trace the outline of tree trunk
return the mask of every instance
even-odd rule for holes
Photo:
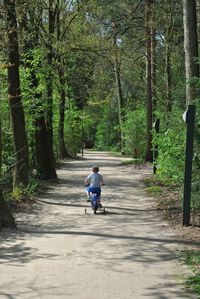
[[[47,130],[44,114],[44,110],[42,106],[42,94],[38,90],[38,80],[36,75],[36,71],[34,65],[33,49],[38,46],[38,38],[39,40],[38,28],[34,28],[33,25],[35,22],[34,18],[36,13],[32,10],[29,11],[30,20],[27,19],[27,14],[26,7],[23,7],[21,14],[21,20],[22,44],[24,45],[23,50],[26,55],[25,65],[30,71],[30,75],[29,77],[31,90],[33,91],[32,96],[32,110],[33,126],[35,127],[34,142],[35,140],[34,155],[35,157],[38,176],[43,179],[57,179],[56,171],[54,165],[52,149],[50,146],[49,136]],[[29,39],[26,37],[29,36]]]
[[[167,25],[165,40],[166,40],[165,51],[165,61],[166,81],[166,89],[167,111],[169,117],[172,110],[172,72],[171,55],[172,49],[171,45],[173,38],[172,34],[173,30],[173,20],[172,20],[174,5],[172,1],[167,0],[165,3],[166,7],[167,23],[166,27]]]
[[[36,118],[35,123],[36,128],[35,132],[36,146],[36,157],[38,168],[38,170],[40,178],[45,179],[56,179],[57,175],[55,170],[53,161],[50,149],[49,136],[49,135],[46,128],[45,119],[42,113],[41,115]]]
[[[64,138],[64,131],[65,113],[65,108],[66,96],[65,87],[64,72],[61,70],[57,71],[59,72],[60,90],[60,94],[59,113],[59,120],[58,129],[59,147],[59,154],[61,158],[65,158],[70,156],[66,148]]]
[[[49,17],[48,30],[49,32],[48,49],[47,61],[48,65],[48,76],[46,80],[47,84],[47,111],[46,118],[47,128],[49,135],[50,141],[50,145],[53,150],[53,70],[52,72],[53,64],[53,39],[55,28],[55,11],[53,7],[53,0],[49,0]]]
[[[112,23],[113,35],[113,45],[114,63],[114,68],[116,84],[117,97],[118,105],[118,113],[120,132],[120,139],[121,149],[122,153],[124,149],[124,138],[122,128],[123,123],[124,119],[124,102],[122,93],[121,78],[120,64],[119,57],[117,49],[117,39],[116,26],[115,22]]]
[[[35,92],[35,101],[36,103],[35,108],[35,112],[34,123],[35,127],[36,159],[38,176],[43,179],[57,179],[57,176],[55,168],[54,157],[52,148],[50,144],[49,136],[46,125],[43,108],[42,108],[40,103],[42,101],[40,93]],[[31,72],[31,85],[32,89],[37,90],[38,86],[38,83],[35,72],[33,69]]]
[[[151,44],[152,38],[151,34],[152,34],[151,26],[152,20],[152,10],[153,0],[146,0],[146,72],[147,92],[146,104],[147,116],[147,123],[146,130],[147,134],[146,153],[146,158],[145,158],[147,162],[151,162],[153,161],[152,140],[152,129],[153,115],[152,94],[152,55],[151,51],[152,49]]]
[[[15,227],[15,221],[13,216],[10,210],[6,201],[4,200],[3,195],[1,188],[0,189],[0,228],[3,227]]]
[[[2,169],[2,122],[0,117],[0,177],[1,179]]]
[[[172,73],[171,56],[171,51],[169,43],[167,41],[166,46],[165,62],[166,68],[166,87],[167,105],[167,112],[170,114],[172,110]]]
[[[186,105],[191,104],[193,100],[197,97],[198,93],[197,89],[192,79],[195,77],[199,77],[199,65],[197,61],[198,55],[198,47],[197,30],[196,7],[196,1],[194,0],[183,0],[183,14],[184,36],[184,41],[185,59],[186,81]]]
[[[65,80],[63,67],[61,58],[58,55],[58,72],[60,85],[59,88],[60,99],[59,108],[59,120],[58,129],[59,149],[59,154],[60,158],[65,158],[70,156],[66,149],[64,137],[64,133],[65,113],[66,94],[65,89]],[[60,4],[59,0],[57,0],[57,8],[58,6],[56,19],[57,27],[57,39],[59,42],[61,34],[60,27],[60,10],[59,6]]]
[[[15,227],[15,222],[11,212],[6,201],[4,200],[3,195],[1,188],[0,189],[0,228],[3,227]],[[1,176],[2,158],[2,127],[1,118],[0,121],[0,178],[1,180]]]
[[[14,187],[18,184],[27,185],[28,181],[28,148],[25,127],[24,111],[23,109],[21,95],[20,87],[19,68],[19,51],[18,42],[17,25],[15,7],[15,1],[9,0],[4,0],[4,6],[6,11],[7,19],[6,18],[7,24],[8,50],[8,61],[9,65],[8,70],[8,86],[9,102],[12,122],[14,142],[15,151],[16,159],[15,174],[13,179],[13,183]]]
[[[153,121],[155,121],[156,103],[156,30],[155,15],[154,2],[152,4],[151,27],[151,66],[151,79],[152,97],[152,115]]]

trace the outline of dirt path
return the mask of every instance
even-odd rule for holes
[[[32,214],[17,214],[18,230],[10,234],[5,232],[1,239],[0,256],[0,298],[21,299],[43,298],[100,299],[144,299],[160,299],[193,298],[185,295],[181,281],[186,271],[175,253],[184,245],[161,219],[152,201],[145,193],[141,179],[144,174],[148,174],[150,170],[146,168],[140,170],[132,166],[120,166],[121,159],[102,153],[87,153],[84,159],[66,162],[58,172],[60,183],[51,187],[48,193],[41,196],[41,201]],[[103,190],[103,203],[106,208],[107,214],[94,215],[86,202],[82,183],[90,168],[94,163],[99,165],[106,184]],[[84,215],[85,207],[89,208],[88,213]]]

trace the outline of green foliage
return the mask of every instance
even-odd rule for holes
[[[159,186],[152,186],[150,187],[149,187],[144,190],[148,191],[146,192],[152,194],[158,193],[161,193],[162,192],[162,188]]]
[[[185,260],[186,264],[190,266],[194,273],[194,274],[187,279],[186,284],[189,289],[199,295],[198,299],[199,297],[200,299],[200,272],[199,268],[200,264],[200,251],[198,250],[189,250],[185,252]]]
[[[132,165],[133,164],[134,165],[138,163],[136,159],[130,159],[132,160],[128,160],[122,161],[122,165]],[[140,159],[140,161],[141,161],[141,160]]]
[[[157,144],[159,153],[158,158],[156,163],[157,165],[157,175],[159,179],[164,180],[168,180],[172,182],[178,183],[180,184],[183,180],[184,168],[184,164],[185,132],[185,125],[183,121],[182,116],[183,112],[179,110],[174,111],[169,120],[168,127],[162,128],[161,126],[161,130],[159,134],[154,133],[154,137],[153,141],[155,146]]]
[[[38,180],[31,178],[27,187],[22,186],[24,185],[19,185],[15,187],[13,191],[11,192],[11,196],[12,200],[16,202],[27,201],[34,197],[37,193],[39,189],[40,185]]]
[[[191,266],[195,265],[199,265],[200,263],[200,251],[198,250],[189,250],[185,252],[185,258],[186,264]]]
[[[98,122],[97,117],[97,113],[95,110],[91,109],[88,107],[85,108],[87,109],[84,109],[81,116],[81,120],[82,124],[81,124],[83,131],[83,139],[84,147],[89,148],[93,147],[94,145],[95,140],[96,128]]]
[[[124,153],[136,159],[125,163],[139,163],[144,159],[146,143],[146,109],[145,105],[146,89],[145,41],[146,37],[144,33],[145,5],[144,1],[121,1],[89,0],[81,2],[52,1],[55,13],[54,33],[50,36],[49,31],[49,17],[48,6],[45,1],[35,0],[23,5],[17,0],[17,9],[19,25],[19,44],[21,61],[20,72],[21,91],[26,123],[26,128],[29,144],[29,161],[30,171],[35,168],[35,118],[42,113],[46,116],[45,112],[47,108],[47,83],[49,78],[53,80],[53,115],[54,149],[56,153],[56,160],[59,156],[59,136],[58,132],[61,85],[66,93],[64,132],[65,141],[68,152],[73,156],[77,154],[84,143],[86,147],[95,147],[100,150],[119,150],[121,146],[119,120],[114,62],[113,41],[114,34],[112,24],[115,19],[116,31],[116,50],[119,61],[121,84],[125,118],[122,129],[124,140]],[[181,184],[183,179],[184,165],[185,126],[182,120],[182,114],[185,107],[185,79],[183,58],[183,33],[181,1],[176,2],[164,0],[156,3],[155,21],[157,34],[156,49],[156,111],[154,111],[161,121],[161,133],[154,137],[154,146],[158,145],[159,150],[157,179],[168,184],[177,183]],[[0,69],[1,80],[0,85],[0,105],[2,128],[2,177],[1,181],[6,188],[11,189],[12,183],[12,169],[15,163],[13,144],[12,128],[9,114],[7,88],[7,65],[3,62]],[[197,99],[197,120],[196,139],[194,151],[194,158],[192,194],[192,208],[199,208],[200,204],[199,196],[200,188],[199,174],[200,170],[200,110],[199,99]],[[2,39],[1,61],[5,61],[5,32],[2,18]],[[14,197],[18,198],[22,197],[32,190],[33,186],[29,186],[30,190],[15,190]],[[169,46],[169,74],[171,78],[167,78],[167,67],[166,46]],[[47,63],[48,52],[52,49],[52,66]],[[37,85],[33,86],[32,75],[36,76]],[[169,99],[173,113],[167,112]],[[166,85],[169,85],[170,99],[168,96]],[[63,82],[59,79],[61,70]],[[22,28],[25,20],[26,26]]]
[[[75,156],[80,149],[82,145],[82,121],[81,116],[82,118],[82,112],[75,107],[73,103],[70,106],[70,108],[66,110],[66,117],[65,136],[66,146],[68,151],[70,155]]]
[[[3,187],[7,189],[11,185],[12,179],[12,168],[15,162],[15,158],[14,153],[12,135],[12,126],[10,120],[10,113],[8,105],[7,84],[7,72],[6,65],[2,65],[4,66],[0,69],[0,75],[2,79],[0,82],[0,96],[1,100],[0,103],[0,107],[1,131],[2,147],[0,150],[2,151],[2,155],[1,176],[1,183]]]
[[[117,123],[117,114],[112,108],[113,104],[112,99],[107,98],[109,99],[107,100],[103,101],[104,105],[101,110],[101,112],[102,113],[98,114],[98,123],[96,131],[95,148],[99,150],[115,150],[119,149],[120,146],[118,142],[119,138],[119,133]]]
[[[23,186],[19,186],[19,185],[12,191],[11,196],[11,198],[15,201],[21,201],[26,199],[26,195],[25,188]]]
[[[137,109],[132,111],[128,111],[126,115],[126,119],[123,126],[123,130],[125,145],[125,153],[136,158],[144,158],[145,148],[146,140],[145,142],[146,133],[146,129],[145,122],[146,124],[145,115],[145,110],[142,106]]]

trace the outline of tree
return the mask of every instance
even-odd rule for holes
[[[2,165],[2,121],[0,116],[0,178],[2,173],[1,171]]]
[[[56,16],[58,8],[58,1],[55,5],[54,1],[55,2],[54,0],[49,0],[48,3],[48,30],[47,51],[47,55],[48,71],[46,80],[47,88],[47,107],[46,120],[50,141],[50,145],[53,149],[53,55],[53,41],[55,33],[55,28]]]
[[[32,117],[33,128],[35,140],[34,156],[36,161],[37,173],[40,178],[45,179],[56,179],[57,177],[54,162],[53,149],[51,145],[50,139],[50,135],[48,134],[47,127],[45,120],[45,109],[43,103],[42,93],[40,90],[40,86],[39,78],[37,75],[38,72],[42,72],[42,59],[40,55],[37,51],[40,45],[39,42],[39,27],[41,19],[38,20],[36,16],[39,11],[34,5],[30,5],[29,8],[22,2],[20,7],[21,11],[21,23],[20,21],[21,29],[22,37],[21,37],[23,48],[22,48],[24,60],[24,66],[29,70],[28,85],[32,88],[29,91],[29,104],[32,108],[28,110]]]
[[[152,27],[153,25],[153,0],[146,0],[146,71],[147,93],[147,104],[146,108],[147,114],[147,134],[146,155],[146,161],[148,162],[152,162],[153,160],[152,143],[152,134],[153,112],[153,106],[152,97],[153,93],[152,92],[153,88],[152,71],[152,67],[154,66],[154,62],[152,60],[152,43],[153,37],[152,35],[154,31]]]
[[[15,170],[13,180],[14,186],[21,184],[25,186],[28,184],[28,174],[29,170],[28,165],[28,147],[25,127],[25,123],[24,112],[22,102],[20,86],[19,67],[19,51],[18,40],[17,25],[15,5],[15,1],[9,0],[4,0],[4,5],[6,16],[7,33],[8,43],[8,86],[9,102],[12,122],[13,132],[13,136],[15,151],[16,159]]]
[[[186,103],[187,105],[193,102],[197,95],[197,90],[194,78],[198,78],[199,76],[199,64],[197,63],[198,53],[198,47],[197,30],[196,7],[196,1],[194,0],[183,0],[183,13],[184,35],[184,40],[185,60],[186,82]]]
[[[117,32],[116,27],[117,25],[115,21],[112,21],[112,25],[113,45],[113,57],[114,69],[116,84],[116,90],[118,106],[118,113],[120,132],[120,140],[121,150],[123,153],[124,144],[124,140],[123,133],[122,129],[124,120],[125,108],[124,101],[122,93],[121,74],[121,70],[120,63],[121,65],[120,59],[120,55],[117,44]]]

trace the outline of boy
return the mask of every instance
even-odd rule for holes
[[[87,188],[88,196],[89,200],[90,198],[90,193],[92,192],[97,194],[97,198],[98,196],[100,199],[101,193],[101,185],[104,185],[104,183],[102,175],[98,173],[99,171],[99,167],[95,165],[95,166],[92,167],[92,173],[90,175],[89,174],[85,180],[85,185],[89,187]]]

